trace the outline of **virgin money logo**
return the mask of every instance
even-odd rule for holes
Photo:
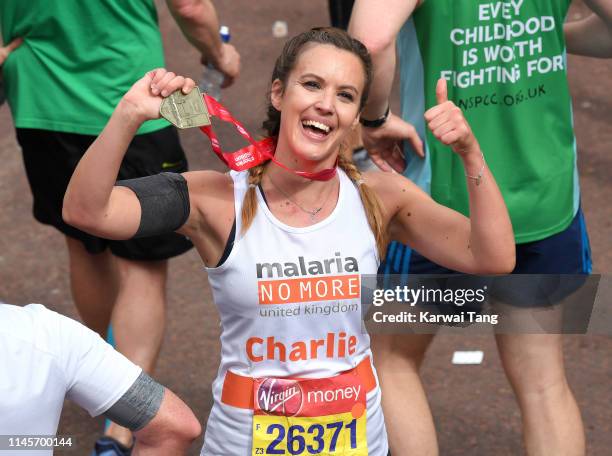
[[[301,410],[303,399],[303,392],[299,382],[295,380],[268,378],[260,384],[256,394],[258,408],[270,415],[291,416],[295,416]]]

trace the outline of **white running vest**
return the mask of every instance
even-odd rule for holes
[[[369,226],[358,191],[344,172],[339,169],[340,190],[336,207],[326,219],[312,226],[297,228],[282,223],[271,213],[257,188],[258,210],[252,224],[245,234],[241,234],[241,211],[244,196],[248,188],[248,172],[233,172],[236,224],[236,239],[230,255],[222,265],[216,268],[206,268],[221,321],[221,363],[213,388],[214,404],[207,424],[202,456],[251,456],[253,411],[227,405],[220,400],[227,370],[245,377],[286,377],[319,378],[331,377],[355,367],[366,357],[371,355],[369,337],[362,328],[362,315],[359,284],[359,274],[376,274],[378,262],[375,239]],[[370,456],[387,456],[388,445],[380,399],[380,389],[377,385],[367,396],[367,443]]]

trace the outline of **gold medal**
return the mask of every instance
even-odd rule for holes
[[[183,129],[211,125],[208,110],[198,87],[195,87],[186,95],[180,90],[175,91],[169,96],[163,99],[160,108],[160,115],[178,128]]]

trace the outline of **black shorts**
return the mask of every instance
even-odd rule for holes
[[[92,136],[43,130],[17,128],[17,139],[22,149],[25,168],[33,196],[33,212],[35,219],[44,224],[52,225],[65,235],[80,240],[90,254],[102,253],[108,246],[114,255],[131,260],[161,260],[171,258],[187,251],[192,247],[192,243],[184,236],[174,233],[159,236],[122,241],[107,240],[87,234],[65,223],[62,218],[62,210],[63,198],[71,176],[79,161],[96,137]],[[186,157],[180,144],[176,130],[172,126],[153,132],[136,136],[131,142],[119,172],[118,179],[128,179],[165,172],[184,172],[188,169]]]
[[[354,0],[329,0],[328,4],[331,22],[331,26],[339,28],[347,30],[353,7]]]

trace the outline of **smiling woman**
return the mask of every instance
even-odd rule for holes
[[[356,124],[368,94],[372,66],[365,46],[338,29],[314,29],[290,39],[276,63],[271,80],[268,115],[262,126],[276,144],[275,158],[283,168],[270,161],[246,171],[224,174],[208,171],[185,173],[180,181],[157,177],[115,185],[115,175],[128,143],[142,122],[157,117],[162,98],[179,89],[188,94],[195,82],[162,69],[149,72],[126,93],[105,129],[78,165],[63,202],[65,220],[85,230],[110,238],[128,238],[150,228],[151,220],[169,220],[155,225],[158,231],[177,229],[192,239],[205,264],[222,324],[222,361],[213,386],[214,401],[206,431],[203,455],[302,454],[336,453],[357,456],[387,456],[388,449],[377,378],[370,360],[370,339],[362,332],[360,274],[375,274],[389,238],[410,243],[443,265],[467,272],[502,273],[511,270],[514,263],[512,231],[504,205],[478,145],[459,109],[445,99],[446,85],[438,85],[439,105],[426,113],[434,135],[454,149],[464,162],[471,196],[471,220],[436,203],[400,175],[376,173],[362,175],[340,153],[347,135]],[[315,400],[318,396],[334,399],[321,405]]]
[[[279,74],[272,84],[271,106],[281,113],[281,130],[278,138],[285,143],[278,142],[277,157],[287,154],[289,150],[295,150],[301,153],[292,159],[300,168],[333,166],[334,154],[339,148],[349,129],[356,126],[360,107],[358,95],[364,91],[365,83],[364,64],[353,52],[340,50],[331,44],[315,46],[309,45],[301,53],[295,69],[289,74]]]

